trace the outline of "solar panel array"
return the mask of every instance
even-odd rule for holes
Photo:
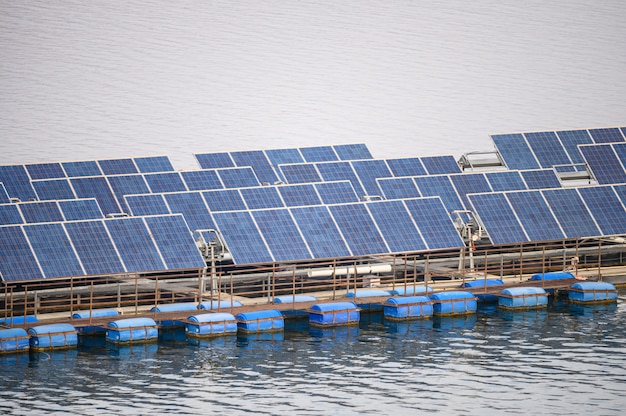
[[[0,204],[0,225],[21,224],[47,222],[53,222],[77,220],[83,220],[105,218],[97,202],[93,197],[89,199],[62,200],[56,201],[44,201],[24,202],[5,204]]]

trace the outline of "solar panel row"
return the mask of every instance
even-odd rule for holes
[[[626,143],[606,143],[608,144],[582,145],[579,148],[595,178],[599,184],[609,184],[626,183]]]
[[[23,202],[7,204],[0,204],[0,226],[2,225],[64,221],[94,219],[103,218],[104,216],[96,200],[92,198],[90,199],[80,199],[70,200],[48,201]]]

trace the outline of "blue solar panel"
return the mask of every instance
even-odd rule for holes
[[[4,184],[0,183],[0,204],[7,203],[8,203],[10,202],[10,198],[7,192],[6,191],[6,187],[5,189]]]
[[[354,255],[363,255],[388,253],[389,251],[371,216],[363,204],[334,205],[329,206],[330,211],[353,254]]]
[[[479,173],[467,173],[469,174],[450,175],[450,178],[454,186],[461,198],[466,208],[469,209],[469,202],[466,195],[472,193],[481,193],[490,192],[491,189],[483,174]]]
[[[145,220],[168,269],[204,268],[206,265],[196,245],[182,216],[178,215],[166,216],[146,217]]]
[[[292,184],[322,182],[322,180],[314,164],[308,163],[303,164],[280,165],[279,169],[285,181],[286,182]]]
[[[18,205],[27,224],[28,223],[53,222],[63,221],[63,216],[56,202],[47,201],[43,202],[35,202],[21,203]]]
[[[619,160],[620,161],[622,166],[626,167],[626,143],[614,143],[616,144],[612,144],[613,149],[617,155]]]
[[[561,189],[545,190],[541,191],[566,235],[569,238],[575,238],[591,236],[598,236],[602,235],[596,224],[579,195],[576,189],[571,188],[569,189]]]
[[[351,183],[358,196],[367,195],[361,184],[350,163],[351,162],[328,162],[326,163],[320,163],[316,165],[319,172],[324,181],[330,181],[349,180]]]
[[[167,156],[155,156],[153,157],[142,157],[134,158],[135,164],[137,165],[139,172],[143,173],[162,172],[167,172],[175,170]]]
[[[40,164],[30,164],[26,165],[26,168],[30,177],[32,180],[41,179],[49,179],[62,178],[66,177],[65,171],[63,169],[60,163],[42,163]]]
[[[32,185],[36,193],[39,200],[58,200],[75,199],[76,196],[68,179],[53,179],[49,180],[41,180],[33,181]]]
[[[347,203],[360,201],[350,181],[338,181],[336,182],[330,182],[318,183],[314,185],[319,194],[322,201],[325,204]]]
[[[382,178],[377,180],[383,194],[386,199],[410,198],[417,197],[421,197],[421,196],[412,178],[402,177],[404,178]]]
[[[599,128],[597,129],[589,129],[589,133],[597,144],[604,143],[620,142],[624,142],[624,138],[618,128]]]
[[[565,150],[565,149],[554,132],[538,132],[534,133],[524,133],[526,139],[540,164],[541,167],[548,168],[557,165],[568,164],[572,163]]]
[[[580,150],[584,156],[587,163],[595,178],[599,184],[614,184],[626,182],[626,172],[615,152],[610,144],[602,145],[586,145],[580,146]]]
[[[233,258],[234,264],[242,264],[265,263],[272,262],[273,259],[256,225],[251,216],[250,212],[240,211],[234,212],[224,212],[214,214],[214,218],[217,225]]]
[[[597,224],[604,235],[614,235],[626,233],[626,212],[620,200],[611,187],[601,186],[594,187],[578,188],[579,192],[591,213],[595,219]]]
[[[369,159],[373,159],[373,157],[365,144],[346,144],[342,145],[337,145],[333,146],[334,149],[340,160],[350,160]]]
[[[299,149],[304,158],[305,162],[318,162],[335,161],[339,160],[337,154],[331,146],[319,146],[315,147],[304,147]]]
[[[175,192],[188,191],[179,173],[180,172],[169,172],[167,173],[157,173],[145,174],[144,177],[152,193]]]
[[[112,213],[120,213],[121,211],[120,207],[105,177],[83,177],[79,178],[72,178],[70,181],[75,192],[77,198],[95,198],[105,215]]]
[[[165,270],[166,268],[151,236],[142,218],[136,217],[131,218],[120,218],[104,220],[106,226],[128,272],[152,271],[157,270]]]
[[[2,225],[21,224],[25,222],[22,216],[17,204],[7,204],[3,205],[0,205],[0,226]]]
[[[444,174],[461,173],[460,167],[452,155],[444,156],[421,157],[421,161],[429,175]]]
[[[542,169],[538,170],[531,170],[521,171],[520,173],[526,184],[528,189],[536,189],[559,188],[561,187],[561,183],[556,173],[553,169]]]
[[[250,187],[259,186],[260,184],[259,180],[251,167],[240,167],[236,168],[229,168],[216,170],[225,188],[233,188]]]
[[[12,198],[18,198],[22,201],[27,201],[32,199],[36,199],[36,195],[31,185],[30,179],[23,165],[8,165],[6,166],[0,166],[0,182],[3,183],[8,194]]]
[[[290,210],[298,225],[314,257],[318,259],[325,258],[348,257],[351,253],[339,231],[339,230],[326,206],[310,206],[312,207],[292,208]]]
[[[494,192],[503,191],[522,190],[527,189],[526,185],[523,180],[519,172],[520,171],[503,171],[499,172],[486,172],[485,176],[491,187]]]
[[[422,196],[426,197],[435,196],[439,196],[448,211],[463,210],[464,207],[455,189],[450,180],[449,176],[424,176],[422,177],[415,177],[414,180]]]
[[[441,201],[439,198],[423,198],[421,199],[408,199],[403,202],[407,207],[423,238],[430,250],[464,247],[465,245],[460,236]]]
[[[365,190],[366,194],[372,196],[377,195],[381,195],[382,193],[376,180],[378,178],[388,178],[393,177],[393,175],[387,166],[386,162],[383,160],[365,160],[363,161],[352,161],[351,164]]]
[[[81,276],[85,274],[69,239],[61,223],[50,223],[48,224],[43,224],[24,226],[24,230],[31,244],[33,250],[45,275],[46,278],[59,277]]]
[[[126,195],[141,194],[148,194],[150,191],[142,175],[123,175],[118,176],[112,176],[106,177],[114,193],[119,204],[123,209],[124,212],[129,213],[129,210],[125,203],[124,196]]]
[[[20,226],[13,226],[11,227],[0,227],[0,257],[0,273],[4,281],[19,281],[35,279],[40,279],[44,277],[30,246]]]
[[[284,204],[276,188],[274,187],[257,187],[253,188],[244,188],[239,190],[246,204],[249,209],[278,208],[284,207]]]
[[[125,197],[125,201],[131,212],[135,216],[169,214],[170,211],[163,197],[163,194],[151,194],[147,195],[130,195]]]
[[[224,211],[234,211],[247,209],[244,201],[238,190],[234,189],[230,190],[220,190],[203,192],[202,194],[211,212]]]
[[[128,158],[120,159],[98,160],[97,162],[104,175],[121,175],[128,174],[139,173],[137,167],[132,159]]]
[[[622,204],[626,206],[626,185],[614,185],[613,188],[618,195],[622,203]]]
[[[263,151],[244,151],[240,152],[231,152],[231,156],[235,162],[237,166],[243,167],[248,166],[252,167],[258,179],[262,183],[273,184],[277,182],[279,179]]]
[[[491,137],[498,151],[502,157],[506,165],[510,169],[535,169],[540,167],[535,157],[522,134],[503,134],[501,135],[492,135]]]
[[[67,232],[76,250],[87,275],[93,275],[117,273],[123,273],[125,270],[118,253],[109,236],[104,226],[103,221],[89,221],[67,222],[64,224]]]
[[[558,131],[557,134],[567,153],[573,164],[574,163],[584,163],[584,159],[579,150],[578,145],[583,144],[591,144],[593,142],[587,130],[572,130],[568,131]]]
[[[392,172],[394,176],[398,177],[405,176],[417,176],[426,175],[427,172],[422,163],[420,158],[415,157],[413,158],[389,159],[386,160],[387,164]]]
[[[269,210],[253,211],[252,214],[273,255],[275,261],[283,261],[311,259],[312,256],[305,242],[288,210],[284,209],[279,209],[275,210]]]
[[[301,185],[287,185],[279,186],[278,190],[285,204],[285,206],[290,207],[314,205],[320,205],[322,202],[316,191],[314,186],[310,184],[303,184]]]
[[[543,198],[540,192],[536,191],[528,192],[515,192],[507,193],[506,196],[518,217],[528,236],[531,241],[554,240],[559,240],[566,237],[562,230],[552,212]]]
[[[68,177],[101,176],[103,173],[96,161],[79,161],[77,162],[63,162],[62,165]]]
[[[229,168],[236,166],[229,153],[212,153],[208,154],[196,154],[194,155],[199,165],[203,169]]]
[[[394,201],[381,201],[368,203],[367,207],[378,226],[391,252],[396,253],[425,250],[427,247],[411,217],[402,201],[396,200]]]
[[[487,232],[492,243],[495,244],[503,244],[521,242],[527,242],[528,238],[504,195],[500,193],[489,193],[487,194],[474,194],[468,196],[473,208],[474,213],[479,217]]]
[[[79,199],[75,200],[58,201],[58,204],[64,217],[65,221],[82,220],[99,219],[104,217],[100,208],[95,199]]]
[[[215,229],[215,225],[208,209],[202,196],[199,192],[186,192],[180,193],[165,194],[164,196],[169,206],[172,213],[178,213],[183,214],[185,220],[190,230]]]
[[[181,172],[181,175],[185,184],[190,191],[196,190],[200,190],[223,189],[224,187],[216,171],[214,170],[200,170],[196,171],[187,171]]]
[[[281,149],[265,150],[265,153],[273,168],[283,182],[287,181],[286,180],[279,168],[280,165],[286,164],[303,163],[304,160],[298,149],[292,148],[290,149]]]

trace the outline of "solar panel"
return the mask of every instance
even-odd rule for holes
[[[237,211],[233,212],[222,212],[214,214],[214,219],[226,244],[235,264],[242,264],[265,263],[272,262],[273,258],[255,223],[252,218],[250,212],[242,211]]]
[[[50,223],[22,226],[29,240],[33,250],[44,273],[45,277],[49,278],[58,277],[81,276],[85,274],[71,243],[61,223]]]
[[[429,175],[444,174],[461,173],[460,167],[452,155],[445,155],[443,156],[421,157],[421,161]]]
[[[353,254],[354,255],[363,255],[388,253],[389,251],[371,216],[363,204],[357,203],[352,204],[338,205],[329,206],[330,211]]]
[[[168,269],[179,269],[202,268],[207,266],[196,245],[182,216],[178,215],[171,216],[167,216],[145,217],[145,221],[155,241]]]
[[[351,256],[351,253],[336,224],[326,206],[309,206],[311,207],[292,208],[290,210],[298,225],[314,257],[319,259],[324,258],[331,258]]]
[[[315,147],[304,147],[299,149],[304,158],[305,162],[318,162],[335,161],[339,160],[338,156],[334,150],[331,146],[319,146]]]
[[[626,172],[622,164],[610,144],[604,144],[602,145],[584,145],[580,146],[580,150],[595,178],[599,184],[613,184],[626,182]]]
[[[110,175],[119,175],[128,174],[139,173],[137,167],[132,159],[128,158],[124,158],[122,159],[118,159],[98,160],[97,162],[100,168],[105,176]]]
[[[62,165],[68,177],[100,176],[104,174],[96,161],[78,161],[76,162],[63,162]]]
[[[246,204],[249,209],[278,208],[284,207],[284,204],[276,188],[277,187],[257,187],[253,188],[244,188],[239,190]]]
[[[129,195],[125,196],[125,201],[131,212],[135,216],[170,214],[170,210],[165,201],[162,194],[151,194],[147,195]]]
[[[8,165],[6,166],[0,166],[0,182],[3,183],[8,194],[12,198],[18,198],[22,201],[26,201],[37,198],[34,190],[31,185],[29,177],[24,166],[22,165]]]
[[[488,193],[484,194],[472,194],[467,196],[473,208],[474,213],[479,217],[487,232],[490,240],[494,244],[502,244],[522,242],[528,241],[528,238],[504,195],[500,193]]]
[[[508,200],[531,241],[558,240],[565,238],[564,233],[549,207],[539,191],[530,191],[528,192],[512,192],[505,194]]]
[[[311,259],[312,256],[305,242],[288,210],[284,209],[278,209],[274,210],[270,210],[252,211],[252,215],[266,241],[275,261],[283,261]]]
[[[3,183],[0,182],[0,204],[7,203],[11,202],[10,201],[10,199],[8,193],[7,193]]]
[[[124,212],[129,213],[129,210],[125,203],[124,197],[125,195],[140,194],[146,194],[150,193],[150,190],[142,175],[120,175],[116,176],[111,176],[107,177],[110,186],[114,193],[119,204],[123,209]]]
[[[468,174],[450,175],[450,179],[461,198],[464,205],[469,210],[469,202],[467,198],[467,194],[474,193],[481,193],[490,192],[491,189],[485,177],[480,173],[466,173]]]
[[[444,206],[439,198],[423,198],[421,199],[408,199],[403,201],[417,226],[429,250],[464,247],[465,245],[448,214]]]
[[[575,188],[559,189],[545,190],[541,191],[566,235],[569,238],[575,238],[591,236],[598,236],[602,235],[595,222],[583,202]]]
[[[63,221],[63,216],[56,202],[46,201],[41,202],[31,202],[18,204],[20,210],[27,224],[28,223],[53,222]]]
[[[178,213],[182,214],[190,230],[215,229],[215,224],[202,196],[199,192],[185,192],[179,193],[164,194],[164,198],[169,206],[172,213]]]
[[[291,184],[306,183],[323,182],[314,164],[308,163],[303,164],[279,165],[279,171],[286,182]]]
[[[588,208],[592,214],[603,235],[614,235],[626,233],[626,212],[620,200],[611,187],[601,186],[596,187],[591,187],[579,188],[578,190]]]
[[[381,178],[377,180],[380,188],[383,194],[386,199],[393,199],[406,198],[421,197],[421,196],[412,178],[404,177],[399,178]]]
[[[64,217],[65,221],[82,220],[99,219],[104,217],[100,208],[95,199],[79,199],[75,200],[57,201],[58,205]]]
[[[247,208],[243,199],[238,190],[234,189],[230,190],[225,190],[207,191],[202,193],[203,196],[211,212],[245,210]]]
[[[225,188],[231,188],[252,187],[261,185],[256,175],[251,167],[238,167],[236,168],[226,168],[217,170],[218,175],[223,183]]]
[[[138,168],[139,172],[143,173],[162,172],[169,172],[175,170],[167,156],[154,156],[152,157],[138,157],[133,159],[135,163]]]
[[[265,150],[266,157],[270,162],[274,170],[278,175],[283,182],[287,181],[286,180],[279,168],[280,165],[286,164],[303,163],[304,159],[300,153],[298,149],[292,148],[290,149],[281,149]]]
[[[382,234],[387,244],[392,252],[396,253],[425,250],[427,247],[411,217],[402,201],[397,200],[393,201],[383,201],[371,202],[366,205]]]
[[[47,179],[62,178],[67,177],[60,163],[41,163],[39,164],[29,164],[25,165],[29,175],[32,180],[41,179]]]
[[[243,167],[248,166],[252,167],[258,179],[262,183],[273,184],[277,182],[279,179],[263,151],[243,151],[239,152],[231,152],[231,156],[235,162],[237,166]]]
[[[358,196],[362,196],[366,194],[361,184],[350,163],[351,162],[329,162],[325,163],[320,163],[316,165],[319,172],[324,181],[330,181],[349,180],[351,183]]]
[[[621,165],[626,167],[626,143],[615,143],[613,144],[612,145],[613,149],[617,155],[619,160],[621,163]]]
[[[32,182],[32,185],[37,195],[37,199],[42,200],[60,200],[75,199],[76,196],[68,179],[52,179],[50,180],[37,180]]]
[[[347,203],[360,201],[350,181],[336,181],[334,182],[330,182],[318,183],[314,185],[323,203],[326,204]]]
[[[440,197],[445,207],[448,211],[463,210],[464,207],[455,189],[450,180],[449,176],[424,176],[420,177],[415,177],[414,180],[422,196],[426,197],[435,196]]]
[[[168,172],[166,173],[155,173],[145,174],[144,177],[152,193],[175,192],[188,191],[182,179],[179,172]]]
[[[44,277],[25,235],[20,226],[8,226],[6,227],[0,227],[0,257],[0,273],[4,281],[16,281],[36,279],[40,279]]]
[[[522,190],[527,189],[526,185],[521,176],[519,171],[500,171],[498,172],[486,172],[485,176],[491,187],[492,191],[505,191]]]
[[[310,184],[303,184],[299,185],[284,185],[277,188],[285,204],[285,206],[290,207],[314,205],[320,205],[322,202],[316,191],[314,186]]]
[[[350,160],[369,159],[373,159],[373,157],[365,144],[344,144],[342,145],[334,145],[333,147],[340,160]]]
[[[194,155],[199,165],[203,169],[207,169],[228,168],[236,166],[234,162],[229,153],[212,153],[208,154],[196,154]]]
[[[130,218],[117,218],[104,220],[105,224],[123,262],[127,272],[134,272],[160,270],[165,270],[166,267],[142,218],[138,217]]]
[[[387,164],[394,176],[398,177],[409,176],[416,176],[427,175],[427,172],[422,163],[421,159],[417,157],[413,157],[415,158],[386,159]]]
[[[591,144],[593,142],[587,130],[572,130],[568,131],[560,131],[556,132],[572,163],[584,163],[584,159],[579,150],[578,145],[583,144]]]
[[[394,176],[387,166],[386,162],[383,160],[364,160],[362,161],[352,161],[351,164],[365,190],[366,194],[371,196],[380,195],[382,194],[380,189],[376,180],[378,178],[388,178]]]
[[[597,144],[604,143],[620,142],[624,142],[624,138],[618,128],[597,128],[595,129],[589,129],[589,133]]]
[[[91,221],[66,222],[64,226],[75,248],[87,275],[93,275],[117,273],[124,273],[125,269],[122,263],[117,250],[113,244],[102,220]]]
[[[561,183],[557,175],[553,169],[542,169],[538,170],[529,170],[521,171],[520,173],[525,182],[528,189],[538,189],[557,188],[561,187]]]
[[[122,212],[114,195],[105,177],[81,177],[70,179],[70,182],[75,192],[77,198],[95,198],[105,215],[112,213],[118,213]]]
[[[6,204],[4,205],[0,205],[0,226],[5,225],[17,224],[21,224],[25,222],[22,216],[17,204]]]
[[[495,145],[497,150],[502,157],[506,165],[510,169],[535,169],[540,168],[539,164],[524,137],[522,134],[502,134],[500,135],[492,135],[491,138]]]
[[[216,171],[214,170],[200,170],[196,171],[184,171],[180,173],[186,186],[191,191],[196,190],[200,190],[223,189],[224,187]]]
[[[622,204],[626,206],[626,185],[613,185],[612,187],[615,191],[620,199],[622,203]]]
[[[557,165],[569,164],[572,163],[565,150],[565,149],[559,140],[555,132],[536,132],[534,133],[525,133],[524,135],[539,163],[541,167],[548,168]]]

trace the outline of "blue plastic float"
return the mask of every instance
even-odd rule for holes
[[[324,327],[329,326],[338,326],[359,324],[360,318],[360,310],[354,302],[337,302],[333,303],[317,304],[312,306],[309,310],[309,325]]]
[[[82,319],[97,318],[108,317],[119,316],[119,312],[115,309],[92,309],[94,310],[75,311],[72,315],[72,319]]]
[[[38,351],[73,348],[77,346],[78,342],[77,330],[70,324],[49,324],[47,325],[42,325],[29,328],[28,333],[30,336],[30,348],[34,351]]]
[[[429,296],[433,304],[433,315],[440,316],[448,316],[470,314],[476,313],[477,307],[477,301],[475,296],[471,292],[463,291],[449,291],[447,292],[442,292],[434,293]]]
[[[209,301],[201,302],[198,309],[205,310],[211,310],[224,309],[244,306],[241,302],[237,300],[229,301],[231,300],[213,300]]]
[[[315,296],[305,295],[285,295],[281,296],[274,297],[274,303],[277,304],[292,303],[317,301],[317,298]]]
[[[572,273],[568,272],[549,272],[545,273],[539,273],[532,276],[529,280],[533,281],[548,280],[574,279],[576,277]]]
[[[513,310],[518,310],[540,308],[546,307],[548,303],[548,294],[543,288],[535,287],[516,287],[502,290],[498,296],[498,307]]]
[[[568,291],[568,297],[571,303],[576,303],[587,304],[608,303],[617,302],[618,293],[617,290],[613,284],[606,282],[579,282],[572,284]]]
[[[407,285],[406,287],[397,287],[391,291],[391,295],[398,296],[408,296],[423,295],[427,295],[433,292],[432,287]]]
[[[0,329],[0,354],[24,352],[28,351],[30,347],[30,338],[27,332],[22,328],[11,328],[9,329]]]
[[[161,313],[168,312],[191,311],[198,311],[198,305],[194,302],[183,302],[181,303],[177,303],[161,304],[154,307],[149,311],[154,312]]]
[[[106,341],[117,344],[130,343],[138,343],[149,342],[158,340],[158,328],[156,322],[150,318],[129,318],[127,319],[117,320],[108,323],[106,333]]]
[[[479,280],[468,281],[461,284],[460,288],[466,288],[483,289],[487,287],[499,286],[504,284],[503,280],[497,279],[477,279]],[[474,294],[479,302],[488,303],[497,302],[498,298],[497,294],[480,293],[479,291],[475,291]]]
[[[276,332],[284,330],[284,318],[280,311],[274,310],[261,311],[242,313],[236,315],[238,330],[244,333],[269,332]]]
[[[411,297],[389,298],[383,305],[383,310],[385,319],[392,320],[406,320],[424,318],[429,318],[433,316],[433,303],[428,296],[409,296]]]
[[[237,320],[232,314],[226,313],[208,313],[191,316],[189,317],[186,323],[186,332],[189,337],[207,337],[233,334],[237,334]]]

